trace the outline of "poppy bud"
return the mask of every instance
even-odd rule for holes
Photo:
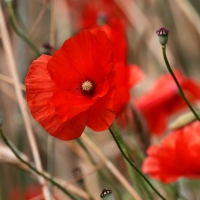
[[[40,49],[42,54],[51,55],[53,48],[50,44],[46,43],[42,45]]]
[[[105,24],[107,20],[107,16],[105,12],[99,12],[97,18],[97,24],[99,25],[101,25]]]
[[[80,167],[77,167],[72,170],[72,175],[73,173],[74,178],[78,178],[82,176],[83,175],[82,171]],[[83,178],[79,179],[78,183],[82,185],[84,182]]]
[[[100,195],[100,197],[104,200],[114,200],[114,196],[112,194],[112,190],[110,190],[104,189]]]
[[[163,27],[158,30],[156,32],[158,36],[160,44],[163,46],[165,46],[167,44],[169,31],[165,28]]]

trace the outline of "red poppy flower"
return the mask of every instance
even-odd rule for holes
[[[180,95],[177,87],[173,79],[169,73],[160,77],[156,82],[152,89],[147,93],[143,96],[139,98],[134,102],[143,115],[147,122],[148,127],[151,133],[157,135],[162,134],[166,130],[167,122],[168,118],[182,109],[187,108],[186,104]],[[175,74],[182,88],[190,103],[193,103],[200,99],[200,85],[195,81],[193,79],[184,77],[178,70],[175,70]]]
[[[200,178],[200,153],[199,155],[200,149],[200,122],[196,121],[180,129],[174,131],[165,138],[162,141],[160,145],[151,145],[147,151],[148,157],[144,161],[142,169],[143,172],[149,174],[152,178],[157,179],[165,183],[175,182],[179,177],[196,178]]]
[[[105,32],[99,31],[95,35],[86,29],[75,36],[67,40],[63,45],[52,57],[45,55],[43,55],[32,63],[25,81],[26,89],[26,95],[29,108],[33,116],[47,131],[51,135],[64,140],[70,140],[80,137],[86,125],[96,131],[102,131],[107,129],[112,123],[115,117],[114,106],[113,64],[114,66],[113,47]]]

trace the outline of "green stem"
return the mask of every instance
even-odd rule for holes
[[[135,174],[128,162],[124,158],[127,169],[130,177],[133,183],[138,182],[140,183],[135,185],[135,186],[142,195],[146,195],[144,193],[144,190],[148,196],[150,200],[152,200],[154,199],[151,193],[147,187],[146,184],[142,178],[137,174]],[[135,162],[134,161],[131,155],[131,150],[129,146],[125,141],[120,133],[119,129],[117,125],[116,120],[113,124],[113,127],[116,134],[118,138],[118,142],[119,140],[122,147],[123,146],[124,151],[128,156],[131,161],[131,162]]]
[[[120,135],[119,129],[117,125],[116,121],[113,122],[113,127],[115,132],[118,137],[118,139],[123,147],[123,148],[125,152],[128,156],[131,161],[134,162],[134,161],[131,155],[131,150],[128,145],[123,139],[121,133]]]
[[[33,171],[37,174],[41,176],[57,187],[62,191],[69,197],[73,200],[78,200],[71,194],[63,187],[58,183],[41,172],[39,171],[27,162],[21,158],[17,151],[13,145],[6,137],[3,133],[3,132],[0,128],[0,134],[3,140],[6,144],[11,150],[19,160],[27,166]]]
[[[195,180],[190,180],[189,183],[191,187],[191,189],[193,193],[194,199],[197,200],[198,200],[198,196],[199,196],[196,189],[196,185]]]
[[[10,16],[11,18],[11,24],[14,30],[19,37],[23,40],[30,46],[37,56],[40,56],[41,55],[39,51],[35,45],[22,33],[19,31],[15,23],[15,17],[12,5],[12,2],[8,1],[10,2],[7,2],[8,7]]]
[[[193,108],[192,107],[188,100],[187,99],[177,79],[173,72],[173,70],[172,70],[167,58],[166,52],[166,48],[164,45],[162,48],[163,55],[165,62],[166,65],[176,84],[179,90],[180,94],[184,100],[187,105],[198,120],[200,120],[200,118]]]
[[[121,194],[118,189],[108,177],[102,172],[101,171],[100,169],[99,171],[97,171],[100,178],[105,181],[109,184],[111,185],[111,186],[114,190],[117,195],[118,195],[119,199],[122,199]],[[90,153],[85,145],[79,137],[77,140],[77,141],[81,148],[84,150],[88,157],[91,163],[92,163],[95,167],[96,163]]]
[[[135,170],[146,182],[154,191],[162,200],[166,200],[154,187],[151,183],[142,173],[135,165],[131,160],[130,161],[124,150],[122,146],[121,148],[120,141],[118,141],[117,136],[112,130],[113,129],[109,128],[111,134],[117,145],[123,156],[126,160]]]
[[[174,193],[178,194],[177,195],[176,199],[180,199],[179,198],[183,200],[187,200],[188,199],[181,194],[181,190],[180,186],[178,182],[177,182],[173,184],[175,185]]]

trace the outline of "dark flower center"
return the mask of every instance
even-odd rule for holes
[[[88,78],[84,80],[79,84],[79,88],[82,94],[89,96],[91,96],[94,92],[96,86],[95,82]]]

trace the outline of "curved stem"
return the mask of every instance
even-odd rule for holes
[[[104,180],[109,184],[110,184],[112,188],[113,188],[117,195],[118,195],[119,199],[122,199],[121,194],[118,189],[112,181],[100,170],[97,171],[97,172],[99,176],[102,180]],[[89,151],[88,150],[86,146],[82,141],[81,138],[78,138],[77,141],[81,148],[84,150],[88,157],[91,163],[92,163],[95,167],[96,163],[93,158]]]
[[[173,72],[173,70],[172,70],[167,58],[166,52],[166,48],[164,45],[162,48],[163,55],[165,62],[166,65],[176,84],[179,90],[180,94],[184,100],[187,105],[198,120],[200,121],[200,118],[191,105],[187,99],[177,79]]]
[[[151,183],[142,173],[135,165],[128,157],[125,152],[123,148],[121,147],[120,142],[117,138],[118,136],[113,132],[111,128],[109,128],[109,130],[118,147],[123,156],[126,160],[135,170],[146,182],[154,191],[162,200],[166,200],[155,188]]]
[[[8,7],[10,16],[11,18],[11,24],[14,30],[19,37],[23,40],[30,46],[37,56],[40,56],[40,53],[36,46],[22,33],[19,31],[15,23],[15,18],[13,9],[12,4],[12,2],[7,2]]]
[[[3,132],[0,128],[0,134],[3,140],[6,144],[11,150],[19,160],[27,166],[33,171],[37,174],[41,176],[50,182],[57,187],[62,191],[69,197],[73,200],[77,200],[74,196],[58,183],[41,172],[37,170],[37,169],[21,158],[18,152],[17,151],[17,150],[10,142],[3,133]]]

